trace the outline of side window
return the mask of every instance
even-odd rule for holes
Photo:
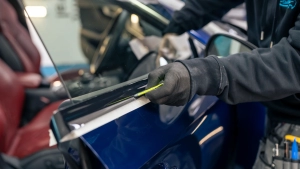
[[[158,67],[177,59],[185,59],[190,56],[190,51],[185,52],[191,48],[188,45],[187,36],[183,36],[187,40],[183,41],[181,37],[168,37],[168,39],[162,38],[162,28],[168,21],[164,15],[157,13],[157,9],[163,10],[157,7],[136,6],[124,1],[119,1],[116,6],[115,1],[105,0],[99,1],[81,0],[75,1],[71,0],[49,1],[34,2],[30,0],[24,0],[25,6],[44,6],[47,11],[43,17],[34,17],[28,14],[47,50],[53,62],[55,67],[59,73],[50,76],[51,88],[54,91],[60,96],[73,98],[87,94],[128,81],[146,74]],[[152,19],[160,15],[160,21]],[[155,17],[151,16],[155,12]],[[144,11],[146,7],[148,11]]]
[[[45,45],[54,64],[60,75],[51,75],[51,85],[53,90],[61,95],[72,97],[76,97],[112,86],[146,74],[151,71],[160,66],[157,60],[157,52],[161,39],[161,30],[157,28],[132,11],[128,11],[108,1],[105,3],[94,3],[91,1],[73,1],[66,0],[49,2],[40,2],[34,4],[29,0],[25,0],[25,6],[45,6],[47,10],[47,15],[39,18],[31,16],[31,20]],[[67,87],[67,91],[64,90],[64,84]]]

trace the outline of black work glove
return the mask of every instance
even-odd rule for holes
[[[180,35],[184,33],[185,32],[187,31],[181,26],[181,25],[177,23],[173,20],[171,20],[171,21],[167,27],[167,28],[163,30],[162,35],[163,33],[163,37],[165,34],[173,34]]]
[[[222,69],[214,57],[208,57],[206,58],[201,58],[193,59],[182,61],[175,62],[159,68],[150,73],[148,77],[148,83],[147,88],[153,87],[161,82],[159,81],[164,81],[164,85],[157,89],[146,94],[146,97],[152,102],[159,104],[164,104],[174,106],[181,106],[187,103],[195,94],[204,95],[217,95],[222,92],[222,88],[227,84],[227,79],[225,71],[221,71]],[[221,73],[222,77],[223,80],[221,80]]]
[[[150,73],[148,77],[148,81],[147,88],[153,87],[159,83],[163,80],[164,85],[157,89],[145,95],[151,101],[158,104],[174,105],[181,106],[179,105],[183,105],[188,101],[190,94],[190,76],[188,71],[182,63],[176,62],[175,62],[159,68]]]

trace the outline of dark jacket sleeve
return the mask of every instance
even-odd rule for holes
[[[231,9],[235,7],[244,2],[244,0],[187,0],[184,7],[179,11],[175,11],[173,17],[170,24],[164,32],[165,33],[174,33],[181,34],[187,31],[195,29],[199,29],[208,23],[213,20],[220,20],[222,17],[224,15]]]
[[[204,59],[200,59],[185,61],[182,62],[189,70],[191,77],[192,85],[191,90],[201,95],[216,95],[221,99],[230,104],[235,104],[243,102],[260,101],[267,101],[280,99],[300,92],[300,16],[299,14],[294,27],[289,32],[289,36],[286,38],[282,38],[280,42],[271,48],[260,48],[248,53],[241,53],[222,58],[218,58],[215,56],[211,56]],[[206,68],[203,73],[203,68],[195,68],[200,65]],[[204,65],[203,62],[207,62]],[[206,66],[207,63],[210,66]]]

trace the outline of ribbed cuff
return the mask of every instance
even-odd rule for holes
[[[191,82],[190,83],[190,95],[189,99],[191,99],[196,93],[200,95],[217,95],[221,94],[223,90],[227,83],[227,79],[226,72],[224,66],[221,66],[217,60],[217,58],[213,56],[209,56],[209,57],[198,59],[194,59],[181,61],[177,61],[177,62],[181,62],[187,69],[190,75]]]

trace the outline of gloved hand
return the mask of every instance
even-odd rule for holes
[[[146,94],[146,97],[151,101],[158,104],[174,105],[179,106],[183,105],[188,102],[188,101],[190,94],[190,76],[188,71],[185,66],[181,63],[177,62],[175,62],[159,68],[150,73],[148,77],[148,81],[147,88],[153,87],[154,86],[158,84],[163,80],[164,85],[157,89]]]
[[[164,85],[157,89],[146,94],[146,97],[152,102],[159,104],[164,104],[172,106],[181,106],[187,103],[196,93],[200,95],[218,95],[227,83],[226,72],[221,69],[215,57],[208,57],[206,58],[201,58],[193,59],[182,61],[175,62],[159,68],[150,73],[148,77],[148,81],[147,88],[150,88],[158,84],[162,81],[164,81]],[[223,79],[221,81],[221,73]]]

